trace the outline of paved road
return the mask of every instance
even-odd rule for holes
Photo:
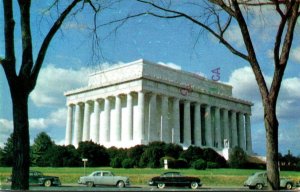
[[[47,188],[38,186],[32,186],[30,187],[30,191],[41,191],[45,192],[50,191],[150,191],[180,191],[222,191],[226,192],[233,191],[248,191],[255,192],[255,190],[249,190],[248,188],[242,187],[235,187],[237,188],[231,187],[233,188],[226,187],[220,188],[222,187],[201,187],[195,190],[193,190],[189,188],[183,188],[167,187],[164,189],[159,189],[155,187],[146,186],[133,186],[126,188],[106,187],[98,187],[100,186],[90,188],[90,187],[75,185],[63,185],[59,187],[51,187]],[[2,186],[2,188],[0,188],[0,191],[4,190],[5,191],[9,191],[10,187],[11,186]],[[289,190],[291,191],[299,191],[299,188],[297,189]],[[262,190],[263,192],[268,190]],[[284,190],[282,191],[286,191],[288,190]]]

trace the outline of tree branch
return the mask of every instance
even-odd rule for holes
[[[67,16],[72,10],[81,0],[73,0],[73,2],[63,11],[59,17],[55,22],[49,31],[44,40],[38,53],[38,56],[31,74],[31,90],[33,90],[35,86],[39,72],[42,66],[42,64],[46,54],[46,52],[51,41],[54,36],[59,29],[63,22]]]
[[[176,17],[183,17],[197,25],[198,25],[203,28],[210,33],[215,37],[226,47],[234,54],[248,61],[248,56],[237,50],[220,35],[216,33],[213,29],[201,22],[186,14],[182,12],[172,10],[161,7],[151,2],[146,1],[142,0],[136,0],[142,3],[148,4],[158,9],[166,12],[175,14],[175,16],[164,16],[160,15],[159,17],[161,18],[165,18],[167,19]],[[154,14],[155,17],[158,14]]]
[[[19,76],[22,80],[26,80],[27,81],[29,79],[33,64],[32,47],[32,39],[30,25],[30,11],[31,1],[23,0],[18,0],[20,8],[21,20],[21,24],[22,44],[22,63]]]
[[[298,17],[299,19],[298,9],[299,11],[300,1],[291,3],[291,12],[286,14],[289,15],[288,17],[288,24],[287,29],[282,47],[281,56],[280,54],[279,63],[275,66],[274,77],[271,85],[270,92],[270,97],[274,98],[273,101],[273,105],[276,105],[277,98],[279,93],[281,83],[283,76],[288,60],[293,40],[295,27],[297,22]]]
[[[252,68],[255,75],[255,77],[259,85],[260,91],[263,99],[265,100],[267,99],[269,94],[268,90],[264,77],[262,73],[259,65],[257,59],[256,55],[252,42],[246,22],[239,7],[239,4],[237,0],[232,0],[233,6],[235,10],[236,17],[235,17],[240,27],[248,54],[249,54],[249,62]]]
[[[3,0],[4,20],[4,26],[5,46],[5,58],[3,58],[1,62],[7,78],[9,84],[12,84],[15,80],[16,76],[16,63],[14,45],[14,32],[15,22],[13,16],[13,7],[12,0]]]

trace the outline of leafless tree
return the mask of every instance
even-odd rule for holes
[[[13,149],[14,159],[12,173],[12,189],[28,190],[29,186],[29,166],[30,162],[29,153],[29,133],[28,110],[28,99],[29,95],[35,87],[38,77],[41,68],[49,46],[55,35],[61,27],[66,18],[71,15],[75,15],[80,13],[85,9],[90,9],[90,12],[94,18],[94,27],[96,26],[98,12],[99,13],[106,7],[110,5],[113,1],[99,0],[57,0],[47,1],[47,3],[51,3],[47,11],[55,11],[56,15],[52,24],[49,25],[48,31],[45,36],[38,51],[36,58],[33,55],[34,47],[33,49],[32,28],[39,27],[31,24],[31,0],[20,0],[16,1],[12,0],[3,0],[2,4],[3,6],[4,23],[3,28],[5,41],[0,43],[4,43],[5,55],[0,58],[0,63],[4,70],[9,86],[13,108]],[[16,55],[15,49],[15,45],[17,42],[21,42],[22,52],[21,50],[21,55]],[[15,38],[15,25],[20,24],[21,36]],[[16,57],[21,62],[19,66]],[[15,16],[19,17],[15,23]],[[19,6],[13,6],[14,2]],[[17,38],[20,38],[20,41],[16,41]],[[33,1],[33,3],[38,3],[37,1]],[[20,69],[15,67],[20,66]]]
[[[295,29],[300,13],[299,8],[300,0],[206,0],[200,1],[188,0],[183,2],[199,9],[197,16],[186,12],[178,6],[174,8],[175,1],[169,0],[137,0],[138,2],[149,5],[149,9],[144,13],[146,14],[166,19],[183,18],[208,32],[216,38],[229,50],[235,55],[249,63],[254,73],[261,95],[264,111],[264,119],[266,134],[267,162],[267,167],[269,187],[274,190],[279,189],[278,148],[278,132],[279,124],[276,113],[276,106],[283,76],[287,65],[294,37]],[[275,33],[273,50],[274,60],[273,58],[274,72],[272,82],[270,88],[267,87],[266,80],[261,69],[262,63],[259,62],[255,48],[254,39],[250,32],[249,25],[247,22],[247,13],[249,9],[259,9],[262,13],[266,7],[274,7],[273,11],[275,15],[279,16],[278,24]],[[244,47],[241,49],[237,48],[226,38],[225,34],[228,29],[234,22],[238,25],[243,38]]]

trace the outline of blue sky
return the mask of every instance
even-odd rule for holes
[[[213,69],[220,67],[221,77],[220,81],[232,85],[234,97],[245,99],[254,103],[252,110],[252,135],[254,152],[265,155],[265,134],[262,107],[258,90],[252,71],[247,62],[235,56],[210,35],[191,23],[183,19],[169,20],[163,20],[149,16],[144,16],[127,21],[114,33],[115,25],[100,28],[99,32],[102,58],[96,61],[92,59],[91,34],[88,29],[92,24],[89,9],[82,14],[77,15],[75,19],[68,19],[64,24],[61,31],[57,34],[50,46],[35,90],[31,93],[29,101],[30,129],[31,141],[41,131],[46,131],[57,144],[63,144],[65,135],[66,111],[64,92],[71,89],[87,86],[87,75],[92,72],[109,66],[133,61],[142,58],[154,62],[175,65],[183,70],[198,73],[210,79]],[[300,110],[300,38],[296,34],[288,66],[286,70],[278,103],[277,111],[280,124],[279,137],[280,144],[279,149],[285,155],[289,149],[294,155],[300,155],[300,144],[297,140],[300,136],[300,122],[299,118]],[[261,65],[268,83],[270,83],[273,71],[272,48],[275,28],[277,21],[272,9],[263,9],[263,15],[255,9],[249,14],[248,21]],[[11,102],[8,87],[3,70],[0,67],[0,147],[4,143],[12,131],[12,115]],[[40,45],[41,41],[52,21],[50,17],[53,13],[41,13],[47,6],[46,2],[32,1],[32,25],[35,55]],[[132,0],[120,4],[116,4],[111,8],[104,11],[99,19],[99,23],[104,23],[114,18],[120,18],[129,13],[136,13],[147,8],[145,6]],[[226,33],[226,37],[236,48],[243,50],[244,46],[237,26],[233,23]],[[198,10],[185,5],[176,7],[194,14],[200,14]],[[0,43],[0,56],[4,55],[4,44]],[[20,34],[16,31],[16,43],[20,42]],[[300,20],[295,33],[300,33]],[[3,19],[1,14],[0,26],[3,26]],[[17,54],[21,53],[18,45],[16,49]],[[1,33],[0,40],[3,43],[3,33]],[[17,25],[18,29],[18,18],[16,17]],[[2,13],[2,1],[0,7]]]

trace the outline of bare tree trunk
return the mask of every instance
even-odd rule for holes
[[[28,92],[19,87],[14,89],[12,93],[13,111],[14,130],[13,133],[13,153],[15,161],[13,162],[12,177],[12,182],[11,189],[25,190],[29,190],[29,175],[30,157],[29,152],[30,150],[29,135],[28,108]]]
[[[278,159],[278,129],[279,125],[276,114],[276,106],[265,106],[264,119],[266,131],[266,137],[267,157],[267,170],[268,184],[268,188],[271,190],[279,190],[280,182],[279,176]]]

